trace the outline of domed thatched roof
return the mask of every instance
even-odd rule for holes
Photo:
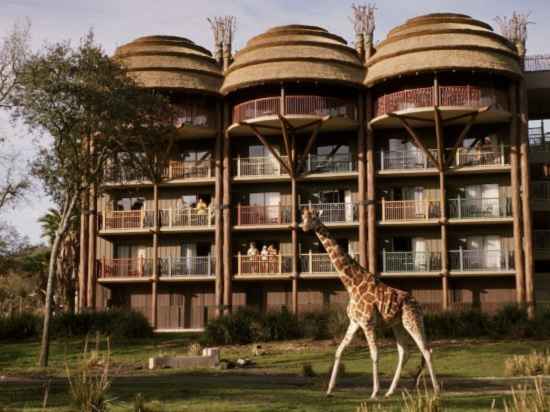
[[[442,13],[431,14],[410,19],[406,23],[391,30],[386,39],[377,46],[376,52],[368,62],[365,83],[371,85],[389,77],[420,72],[455,69],[480,70],[497,71],[509,76],[522,75],[519,60],[515,47],[505,38],[495,33],[489,25],[462,14]]]
[[[347,45],[345,40],[319,27],[300,25],[288,25],[273,28],[264,33],[249,40],[244,48],[236,54],[233,62],[225,74],[225,78],[221,91],[226,94],[232,91],[252,85],[268,82],[278,82],[286,80],[323,81],[346,83],[355,86],[361,85],[364,77],[364,68],[355,50]]]
[[[148,36],[139,38],[118,48],[115,53],[115,58],[120,59],[137,81],[146,87],[178,89],[214,93],[218,94],[223,78],[220,68],[208,50],[185,38],[173,36]]]

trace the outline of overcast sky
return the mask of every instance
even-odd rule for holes
[[[230,14],[237,17],[238,23],[235,44],[237,49],[242,47],[247,39],[275,25],[298,23],[321,26],[351,41],[353,37],[351,24],[349,20],[351,1],[341,0],[222,0],[16,0],[0,0],[0,32],[5,32],[19,19],[29,18],[32,23],[32,47],[39,47],[42,43],[71,39],[76,42],[89,28],[93,28],[98,42],[110,53],[117,47],[139,36],[157,34],[177,35],[189,38],[198,44],[211,49],[212,41],[206,17]],[[546,43],[550,37],[550,0],[441,0],[389,1],[377,1],[375,40],[382,40],[390,29],[417,15],[438,12],[455,12],[464,13],[493,25],[495,16],[510,16],[513,11],[530,12],[533,24],[529,26],[528,54],[550,53],[550,46]],[[8,214],[7,219],[35,242],[40,239],[40,229],[35,220],[49,208],[49,200],[37,191],[27,202]],[[0,130],[12,134],[12,143],[23,153],[27,153],[32,145],[22,132],[10,132],[8,124],[0,118]]]

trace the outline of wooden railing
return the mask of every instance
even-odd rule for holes
[[[284,205],[265,205],[243,206],[238,203],[236,210],[236,225],[266,225],[287,224],[291,223],[291,207]]]
[[[234,175],[239,177],[250,176],[279,176],[287,174],[285,170],[274,157],[265,157],[237,157],[234,161]],[[287,161],[287,156],[281,156],[283,160]]]
[[[251,256],[243,255],[239,253],[235,258],[237,268],[236,275],[249,275],[290,274],[292,271],[292,255],[283,255],[279,254],[263,256],[259,255]]]
[[[498,198],[462,198],[448,199],[449,213],[449,217],[452,218],[462,219],[477,218],[492,218],[507,217],[511,216],[511,199],[506,197]]]
[[[301,95],[295,96],[285,96],[284,109],[281,103],[282,101],[280,96],[268,97],[247,101],[234,106],[233,111],[233,123],[236,123],[264,116],[274,116],[279,114],[288,115],[302,115],[325,116],[329,115],[356,119],[356,108],[355,104],[336,98],[323,96]]]
[[[449,261],[450,269],[454,271],[464,272],[469,271],[506,271],[514,269],[513,255],[510,251],[504,250],[488,250],[484,249],[480,250],[468,250],[460,248],[461,249],[449,251]]]
[[[381,203],[380,213],[382,222],[391,221],[400,221],[421,220],[425,220],[437,218],[440,216],[440,210],[439,201],[431,200],[408,200],[388,201],[383,199]]]
[[[304,203],[300,205],[300,209],[307,207],[316,210],[321,213],[320,218],[323,223],[352,223],[358,221],[358,211],[357,204],[353,203],[345,203]]]
[[[424,153],[421,149],[417,149],[413,150],[391,151],[379,151],[379,170],[400,170],[421,169],[434,168],[438,166],[432,164],[428,157]],[[429,149],[430,153],[437,159],[437,150],[433,149]]]
[[[153,259],[149,258],[124,258],[112,259],[102,258],[100,262],[100,268],[99,272],[101,278],[122,278],[127,277],[134,278],[149,277],[153,275]]]
[[[212,176],[212,162],[209,158],[208,160],[186,161],[182,161],[170,160],[163,173],[163,178],[168,179],[188,179],[207,178]]]
[[[494,108],[506,110],[508,106],[507,96],[505,91],[489,87],[467,86],[439,86],[439,106],[461,106],[476,107],[491,106]],[[375,117],[381,116],[385,114],[403,110],[416,108],[429,107],[434,105],[434,87],[424,87],[411,89],[401,90],[378,97],[375,102]]]
[[[192,276],[212,276],[214,272],[213,259],[211,256],[200,256],[178,257],[173,256],[167,257],[159,258],[160,270],[160,276],[169,277]]]
[[[451,166],[456,167],[479,167],[501,165],[509,164],[509,147],[502,145],[492,147],[470,148],[458,148],[455,155],[452,160]]]
[[[198,209],[189,207],[187,208],[163,209],[159,210],[161,226],[167,228],[189,227],[206,226],[214,226],[214,220],[215,212],[212,208]]]
[[[381,258],[382,258],[382,272],[420,272],[441,271],[441,252],[409,252],[405,251],[389,252],[383,250]]]
[[[531,55],[525,57],[524,69],[526,72],[545,71],[550,71],[550,53],[545,55]]]
[[[155,227],[155,215],[154,210],[148,210],[142,209],[140,210],[108,211],[102,212],[100,216],[101,220],[101,229],[106,230],[126,230],[150,228]]]

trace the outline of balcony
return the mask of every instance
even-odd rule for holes
[[[171,209],[159,209],[160,221],[162,231],[193,230],[208,230],[213,228],[214,224],[215,211],[211,208],[205,209],[199,209],[188,207],[189,208]]]
[[[492,220],[498,220],[511,217],[511,198],[464,198],[448,199],[449,219],[466,220],[478,220],[482,223],[486,223]]]
[[[102,212],[100,215],[100,229],[104,231],[146,231],[155,227],[155,214],[154,210],[149,210],[141,209],[139,210],[109,211]]]
[[[432,164],[423,151],[418,149],[416,150],[388,151],[382,151],[378,152],[379,165],[378,166],[380,174],[395,174],[396,171],[414,174],[417,172],[421,172],[417,174],[423,174],[422,171],[428,171],[432,173],[437,173],[437,166]],[[438,153],[436,149],[429,149],[430,153],[437,159]]]
[[[538,260],[550,260],[550,229],[543,229],[541,230],[534,230],[534,238],[535,258]]]
[[[531,183],[532,193],[532,209],[535,211],[550,211],[550,181],[534,181]]]
[[[244,178],[280,177],[281,176],[288,177],[288,174],[285,170],[274,157],[239,157],[234,160],[234,176]],[[287,156],[281,156],[286,162],[288,158]]]
[[[550,71],[550,55],[532,55],[526,56],[524,66],[524,70],[527,72]]]
[[[153,259],[149,258],[126,258],[108,259],[104,258],[100,260],[99,275],[100,279],[141,279],[143,280],[149,278],[153,275]]]
[[[262,256],[261,255],[251,256],[241,255],[240,253],[235,257],[236,267],[235,275],[238,276],[254,277],[259,276],[289,276],[292,272],[292,256],[279,254],[274,255]]]
[[[200,256],[178,257],[173,256],[167,257],[159,258],[160,270],[160,276],[167,279],[182,278],[191,278],[200,277],[213,278],[214,272],[213,258],[210,256]]]
[[[320,218],[323,224],[328,224],[340,225],[345,224],[353,224],[358,222],[358,209],[357,204],[351,203],[304,203],[300,205],[300,210],[307,207],[316,210],[321,213]]]
[[[390,273],[420,273],[437,272],[441,271],[441,252],[411,252],[405,251],[387,252],[384,250],[381,257],[382,261],[382,272],[387,274]]]
[[[177,106],[177,116],[175,120],[175,125],[179,130],[180,137],[193,137],[191,138],[211,137],[215,135],[217,127],[215,105],[211,103],[206,102],[188,101],[190,102],[179,103]]]
[[[491,272],[495,273],[510,272],[514,270],[513,253],[505,250],[466,250],[461,248],[458,250],[453,250],[449,251],[449,265],[451,272],[457,272],[461,273],[468,272],[478,273]]]
[[[509,165],[509,146],[499,145],[501,146],[495,146],[476,148],[458,148],[452,159],[450,166],[458,170],[475,169],[479,169],[483,172],[493,168],[506,170],[509,168],[503,168],[503,166]],[[452,149],[446,149],[449,151]]]
[[[285,225],[286,228],[291,222],[291,206],[281,205],[257,205],[245,206],[238,204],[236,210],[236,226],[278,226]]]
[[[506,91],[493,88],[467,85],[461,86],[439,86],[439,105],[443,120],[448,120],[452,117],[459,116],[475,109],[491,106],[491,110],[478,116],[478,121],[493,121],[504,120],[509,117],[508,108],[508,97]],[[412,120],[411,124],[415,126],[422,124],[422,119],[429,120],[433,119],[434,94],[434,87],[425,87],[397,91],[380,96],[375,101],[373,125],[381,127],[395,127],[401,124],[389,117],[389,113],[414,113],[419,120]]]
[[[293,127],[305,126],[313,120],[328,116],[332,118],[322,126],[328,128],[349,129],[357,126],[357,111],[355,103],[334,97],[310,95],[290,95],[285,97],[277,96],[260,98],[243,102],[234,106],[232,118],[233,125],[228,130],[232,132],[242,133],[248,131],[239,124],[245,122],[255,124],[259,123],[272,126],[276,126],[280,124],[278,116],[282,114]]]
[[[440,216],[440,210],[439,201],[431,200],[404,200],[388,201],[383,199],[381,203],[380,214],[380,224],[398,224],[402,223],[411,224],[424,224],[437,223],[437,220]]]
[[[352,173],[356,170],[353,156],[349,153],[343,153],[339,154],[330,155],[312,154],[308,155],[306,163],[306,172],[313,174],[347,174]]]

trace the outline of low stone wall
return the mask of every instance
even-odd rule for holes
[[[202,356],[162,356],[149,358],[149,369],[155,369],[172,368],[176,369],[193,368],[214,368],[218,366],[220,361],[220,353],[218,348],[205,348],[203,351]]]

